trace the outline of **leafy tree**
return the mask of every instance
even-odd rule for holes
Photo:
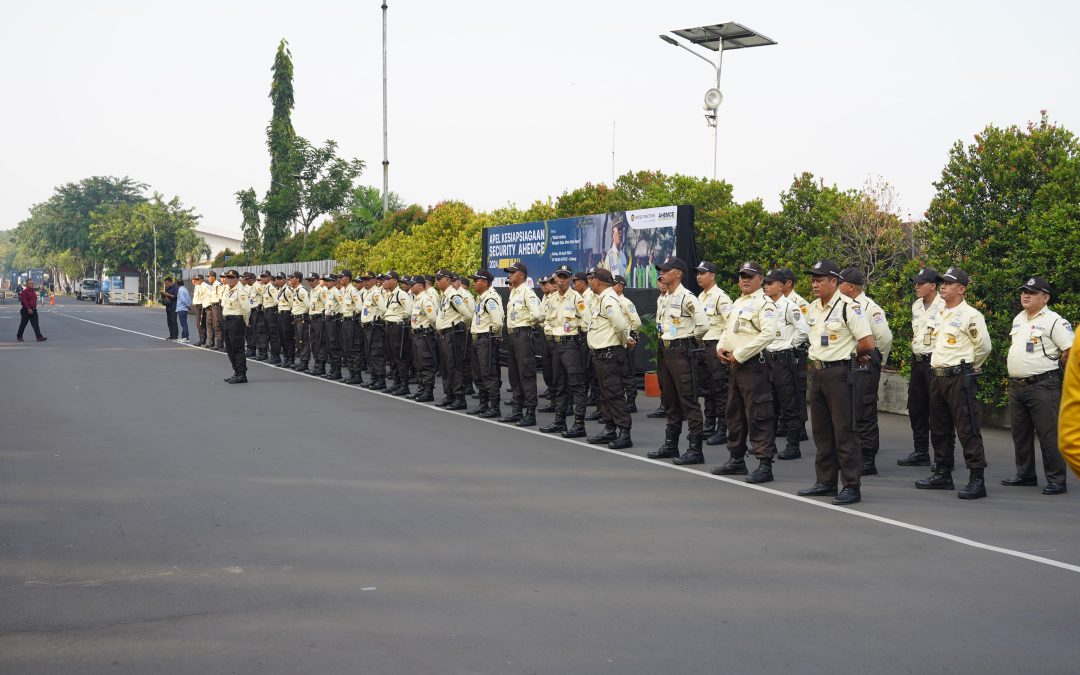
[[[322,148],[310,144],[307,140],[301,137],[295,140],[295,160],[300,168],[298,176],[300,191],[298,219],[305,235],[316,219],[323,215],[342,210],[354,195],[354,181],[363,171],[365,164],[360,159],[345,160],[337,156],[337,142],[328,139]]]
[[[93,214],[90,230],[91,251],[95,258],[104,262],[107,267],[114,269],[122,265],[130,265],[148,272],[154,269],[154,243],[156,231],[158,270],[168,270],[187,261],[191,256],[209,252],[204,243],[195,233],[198,217],[192,209],[185,208],[177,196],[166,202],[160,194],[155,193],[150,200],[142,203],[113,205]]]
[[[243,247],[245,253],[254,258],[258,258],[262,248],[262,239],[260,215],[260,206],[254,188],[249,188],[235,193],[236,201],[241,210],[242,222],[241,226]]]
[[[279,44],[272,69],[273,75],[269,97],[272,101],[273,111],[271,122],[267,128],[267,145],[271,159],[271,184],[262,205],[265,221],[263,232],[263,252],[271,252],[287,237],[290,226],[299,214],[301,206],[301,190],[297,177],[300,166],[296,151],[297,137],[291,121],[291,112],[294,106],[293,66],[286,40],[282,39]]]

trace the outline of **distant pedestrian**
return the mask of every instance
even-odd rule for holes
[[[178,339],[178,329],[176,313],[176,287],[171,277],[167,277],[164,281],[164,287],[161,293],[161,302],[165,307],[167,322],[169,333],[167,340],[174,341]]]
[[[181,336],[178,342],[185,343],[190,343],[189,337],[188,316],[191,306],[191,295],[182,283],[176,283],[176,301],[175,311],[176,319],[179,324]]]
[[[40,331],[37,307],[38,297],[34,289],[32,279],[27,279],[25,287],[19,292],[19,296],[21,304],[20,314],[21,318],[17,334],[17,341],[23,342],[23,334],[27,323],[30,323],[36,335],[37,341],[41,342],[47,339]]]

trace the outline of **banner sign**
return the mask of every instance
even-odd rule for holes
[[[688,250],[682,256],[688,256],[693,246],[693,207],[668,206],[485,228],[483,236],[483,255],[485,267],[494,271],[519,261],[524,262],[528,268],[529,285],[534,286],[537,279],[551,274],[564,263],[579,272],[600,266],[626,278],[628,288],[656,288],[657,272],[654,266],[669,257],[679,255],[684,246],[683,238],[689,238]],[[506,286],[506,277],[495,274],[495,286]]]

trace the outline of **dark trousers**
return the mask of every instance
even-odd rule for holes
[[[170,338],[175,339],[179,336],[179,331],[175,307],[175,305],[171,306],[166,306],[165,310],[169,335]]]
[[[338,337],[341,355],[341,362],[336,366],[339,372],[342,366],[349,368],[350,376],[354,376],[358,377],[360,373],[359,369],[354,370],[357,365],[358,360],[357,355],[354,351],[355,333],[360,330],[359,325],[354,317],[343,317],[338,326]]]
[[[192,312],[195,318],[197,335],[199,343],[204,343],[206,339],[206,328],[203,305],[192,305]]]
[[[340,373],[342,366],[342,356],[341,341],[342,325],[343,319],[328,317],[324,323],[324,329],[326,337],[329,369],[330,373]]]
[[[908,403],[909,419],[913,437],[913,448],[917,453],[929,454],[930,441],[930,393],[931,371],[928,359],[924,361],[913,361],[908,386]]]
[[[293,320],[293,330],[296,353],[296,361],[307,368],[310,358],[309,327],[309,322],[308,315],[305,314],[301,315],[294,315]]]
[[[954,430],[961,443],[967,468],[978,469],[987,467],[981,431],[981,410],[975,398],[977,391],[977,381],[974,375],[956,375],[944,377],[932,377],[930,389],[930,433],[937,467],[952,471],[954,464]],[[975,403],[969,404],[968,395],[964,388],[964,378],[970,378],[971,400]]]
[[[264,308],[260,311],[252,314],[256,322],[255,330],[256,336],[257,351],[260,356],[264,357],[268,355],[272,331],[272,327],[276,327],[276,310],[269,310]]]
[[[691,372],[693,355],[687,343],[663,347],[663,366],[660,370],[662,384],[661,401],[666,415],[668,431],[680,432],[684,419],[687,423],[690,441],[701,437],[703,426],[703,416],[701,408],[694,391]]]
[[[564,338],[551,343],[553,376],[555,389],[555,402],[557,414],[563,414],[572,403],[575,418],[583,418],[586,413],[586,394],[580,347],[578,342],[579,338]]]
[[[210,343],[220,347],[223,346],[223,317],[220,303],[214,303],[205,308],[206,324]]]
[[[245,324],[243,318],[238,316],[229,316],[224,319],[223,332],[224,347],[233,369],[235,376],[246,376],[246,358],[244,348],[244,340]]]
[[[544,334],[541,350],[541,374],[546,387],[550,393],[554,394],[554,373],[552,347],[554,343]]]
[[[472,363],[472,337],[470,332],[465,332],[464,337],[462,374],[463,386],[466,391],[471,391],[474,382]]]
[[[385,326],[388,356],[394,383],[401,385],[408,383],[410,370],[412,366],[411,359],[411,351],[409,343],[409,328],[403,323],[387,322]]]
[[[256,314],[253,310],[249,317],[249,321],[245,330],[246,356],[250,357],[256,355],[257,351],[256,326]]]
[[[795,373],[796,390],[798,394],[797,402],[797,408],[800,413],[800,438],[802,433],[802,427],[808,419],[808,346],[795,347],[796,358],[797,358]]]
[[[591,354],[587,344],[587,332],[581,333],[581,341],[579,344],[581,355],[581,361],[583,369],[583,376],[585,384],[587,399],[587,405],[599,405],[599,392],[595,368],[591,358]]]
[[[512,331],[508,338],[508,378],[512,393],[513,407],[537,407],[536,365],[533,338],[533,333],[532,329],[517,328]]]
[[[325,333],[326,320],[323,314],[311,315],[308,330],[311,355],[314,359],[313,370],[319,374],[323,374],[327,357],[327,343]]]
[[[852,393],[848,383],[848,374],[845,366],[815,370],[809,384],[809,402],[813,437],[817,450],[815,466],[817,484],[836,485],[838,474],[844,486],[860,487],[862,462],[856,434],[852,427],[851,410]]]
[[[351,362],[349,365],[350,375],[354,375],[358,378],[368,368],[367,363],[363,324],[357,315],[354,325],[351,344],[352,354]]]
[[[430,329],[423,329],[422,331],[413,331],[411,343],[413,348],[413,360],[416,369],[418,382],[422,390],[427,391],[433,390],[435,383],[437,345],[434,334]]]
[[[493,338],[488,334],[473,334],[472,339],[472,359],[475,381],[482,398],[486,398],[490,406],[497,406],[500,401],[501,375],[501,368],[499,364],[499,341]]]
[[[188,311],[185,310],[176,312],[176,320],[180,328],[180,337],[184,339],[189,339]]]
[[[1034,442],[1037,434],[1047,482],[1066,483],[1066,473],[1064,463],[1059,451],[1057,433],[1062,384],[1061,379],[1055,378],[1032,384],[1011,380],[1009,390],[1009,404],[1010,422],[1016,459],[1017,475],[1024,478],[1036,476]]]
[[[599,404],[603,420],[623,429],[631,429],[632,420],[627,408],[627,401],[623,385],[623,375],[626,359],[626,349],[619,345],[593,353],[592,357],[597,379],[598,391],[600,398]]]
[[[269,354],[271,358],[280,357],[282,344],[282,338],[279,324],[277,318],[278,311],[275,307],[274,309],[264,311],[267,318],[268,332],[268,340]]]
[[[387,345],[386,334],[386,328],[384,324],[372,322],[366,336],[368,348],[367,353],[368,365],[374,382],[383,382],[387,379],[386,358]]]
[[[774,404],[773,407],[782,422],[781,428],[789,446],[799,445],[803,424],[799,402],[796,367],[797,351],[790,350],[782,352],[765,352],[770,371],[770,378]]]
[[[635,371],[635,365],[636,347],[625,347],[624,352],[623,367],[621,375],[624,397],[628,404],[635,402],[638,390]]]
[[[730,367],[726,413],[727,433],[727,448],[733,458],[740,459],[746,455],[746,443],[749,438],[753,455],[760,459],[773,459],[776,454],[773,397],[769,380],[769,368],[757,355],[746,362]]]
[[[857,433],[862,457],[869,460],[875,458],[879,450],[880,444],[880,435],[878,419],[878,396],[881,374],[881,365],[871,362],[863,369],[858,369],[858,426]]]
[[[704,350],[698,354],[698,378],[700,393],[704,399],[704,418],[718,418],[721,429],[726,427],[727,406],[729,395],[729,367],[720,361],[716,350],[717,340],[705,340],[704,345]]]
[[[443,391],[445,397],[463,397],[465,392],[464,385],[464,362],[465,332],[455,332],[451,327],[438,335],[439,354],[441,370]]]
[[[29,322],[37,338],[43,337],[39,325],[39,311],[36,309],[30,314],[26,308],[20,308],[20,324],[17,333],[17,338],[22,338],[24,333],[25,327]]]
[[[295,336],[293,324],[293,319],[291,311],[283,311],[279,310],[277,315],[278,331],[281,342],[281,347],[285,361],[290,363],[295,357]]]

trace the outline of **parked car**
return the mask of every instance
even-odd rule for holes
[[[77,300],[90,300],[96,302],[98,298],[101,289],[101,285],[99,281],[94,279],[85,279],[76,287],[75,296]]]

